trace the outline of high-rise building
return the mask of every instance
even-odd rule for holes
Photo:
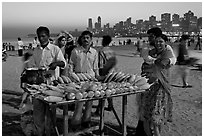
[[[163,31],[168,31],[170,29],[171,25],[171,14],[169,13],[163,13],[165,14],[161,14],[161,26]]]
[[[165,14],[161,14],[161,20],[163,23],[167,23],[171,21],[171,14],[169,13],[163,13]]]
[[[189,21],[190,21],[190,18],[194,16],[194,13],[189,10],[187,14],[186,12],[184,15],[184,20]]]
[[[92,18],[89,18],[88,21],[88,30],[90,30],[90,32],[93,28],[92,22]]]
[[[155,27],[157,23],[156,22],[156,16],[153,16],[153,15],[149,17],[149,26],[150,28]]]
[[[130,17],[129,18],[128,17],[126,21],[128,25],[131,25],[131,17]]]
[[[202,27],[202,17],[200,17],[199,19],[198,17],[197,25],[198,31],[201,31]]]
[[[110,29],[110,24],[108,23],[104,25],[104,29],[105,31]]]
[[[95,22],[95,29],[98,30],[99,30],[99,26],[98,22]]]
[[[188,12],[184,14],[184,18],[183,25],[182,27],[185,32],[189,32],[190,20],[194,15],[194,13],[193,12],[189,10]]]
[[[149,21],[152,22],[156,22],[156,16],[153,16],[153,15],[149,17]]]
[[[101,18],[102,17],[98,16],[98,28],[100,31],[101,27]]]
[[[173,14],[172,17],[172,24],[179,24],[179,20],[180,16],[177,14]]]
[[[191,32],[197,32],[197,16],[192,16],[191,18],[190,16],[189,27],[188,31]]]

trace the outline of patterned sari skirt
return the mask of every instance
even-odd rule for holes
[[[141,99],[140,114],[141,120],[146,121],[144,120],[149,121],[155,125],[159,125],[166,124],[168,120],[168,122],[172,122],[172,112],[173,104],[170,93],[167,92],[159,82],[157,82],[153,85],[152,85],[149,91],[141,94]]]

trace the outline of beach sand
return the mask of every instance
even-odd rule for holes
[[[173,122],[168,124],[162,128],[162,136],[202,136],[202,72],[195,68],[191,70],[190,79],[190,83],[194,87],[185,89],[180,87],[182,85],[181,80],[179,76],[172,79],[171,82],[174,86],[172,86],[172,98],[174,103],[173,112]],[[23,134],[20,127],[20,111],[16,108],[20,102],[20,96],[22,91],[19,87],[19,78],[22,68],[22,63],[21,58],[12,52],[9,57],[7,61],[2,63],[2,136],[13,136],[15,135],[22,136]],[[111,48],[116,52],[118,60],[117,69],[127,73],[131,73],[140,74],[140,68],[143,61],[139,56],[135,55],[136,50],[136,46],[116,46]],[[135,95],[133,96],[128,96],[128,115],[127,119],[128,129],[128,135],[135,135],[134,131],[137,124],[138,117],[137,112],[135,106]],[[105,112],[105,123],[110,126],[118,128],[118,124],[112,112]],[[114,106],[117,113],[120,118],[122,114],[122,98],[114,98]],[[115,132],[109,131],[105,131],[107,135],[113,136],[117,134]],[[201,55],[202,53],[197,52]]]

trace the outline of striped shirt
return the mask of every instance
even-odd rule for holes
[[[104,47],[100,50],[99,51],[99,69],[103,68],[104,66],[110,58],[115,57],[115,52],[109,47]]]

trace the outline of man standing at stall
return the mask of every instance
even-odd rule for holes
[[[100,77],[99,76],[98,65],[98,55],[97,51],[93,48],[91,47],[92,43],[92,33],[89,31],[86,31],[82,32],[79,42],[80,42],[80,46],[73,49],[70,59],[70,63],[72,67],[73,72],[78,73],[87,73],[92,76],[96,78]],[[82,117],[82,111],[84,103],[85,102],[77,102],[71,123],[72,124],[72,128],[75,129],[79,128],[80,124],[83,126],[88,127],[90,123],[91,119],[92,103],[94,102],[90,101],[87,101],[85,105],[85,110]]]
[[[30,58],[28,64],[27,62],[27,67],[35,67],[39,68],[43,67],[48,69],[49,74],[51,74],[51,79],[54,80],[59,76],[59,69],[55,69],[58,67],[63,68],[65,68],[66,64],[66,62],[61,50],[60,49],[58,46],[54,45],[49,42],[50,32],[48,28],[46,27],[41,26],[37,29],[37,33],[38,39],[40,43],[40,47],[36,47],[33,52],[32,56]],[[38,135],[45,135],[45,126],[49,126],[50,128],[49,122],[50,124],[50,117],[46,118],[48,119],[48,124],[45,124],[45,113],[46,105],[40,100],[34,98],[33,101],[33,112],[34,124],[36,128]]]

